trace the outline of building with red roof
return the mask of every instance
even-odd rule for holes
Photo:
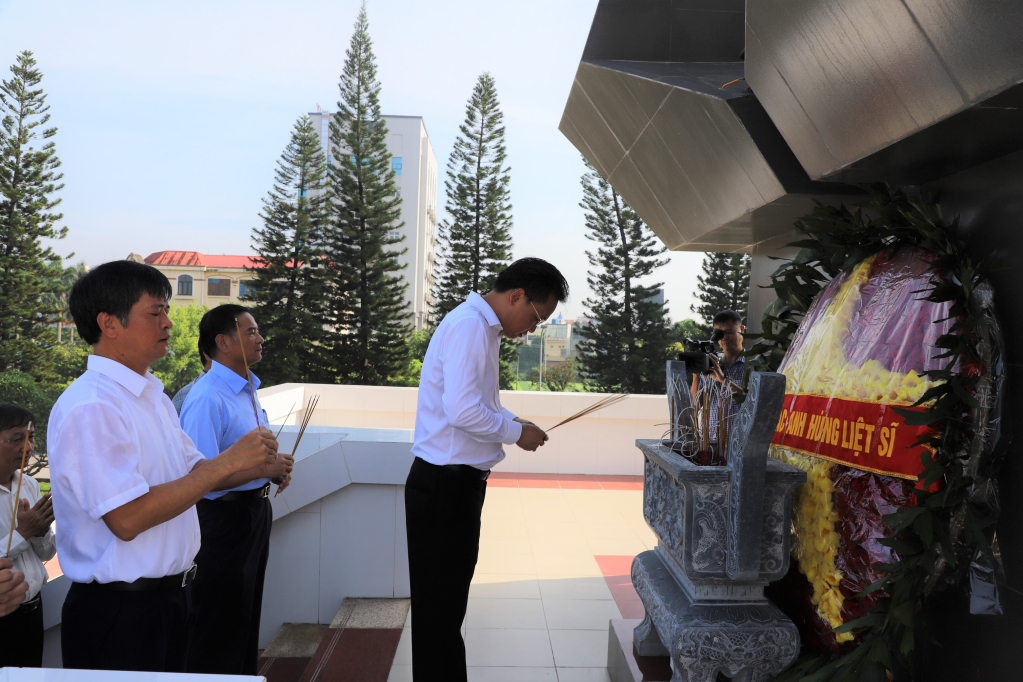
[[[145,258],[132,252],[127,259],[152,265],[162,272],[170,280],[173,290],[172,305],[201,305],[212,307],[225,303],[240,303],[246,295],[251,274],[245,268],[261,267],[252,256],[205,254],[193,251],[168,251],[154,252]]]

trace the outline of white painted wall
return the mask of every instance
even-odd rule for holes
[[[550,441],[535,453],[528,453],[514,446],[505,446],[507,458],[496,467],[495,471],[542,473],[619,475],[642,475],[643,458],[634,445],[637,438],[659,438],[665,433],[668,416],[667,400],[665,395],[632,395],[617,404],[554,430],[550,435]],[[300,406],[288,421],[293,424],[301,419],[301,408],[311,395],[321,395],[319,405],[311,423],[323,426],[365,428],[414,429],[418,388],[329,385],[284,384],[259,391],[261,403],[267,410],[272,423],[281,423],[292,404]],[[599,400],[607,394],[515,391],[501,391],[501,403],[518,416],[533,421],[542,428],[548,428]]]

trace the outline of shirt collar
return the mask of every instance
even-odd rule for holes
[[[487,322],[492,327],[497,327],[498,331],[504,329],[493,309],[482,296],[475,292],[471,292],[465,302],[483,315]]]
[[[248,386],[248,381],[243,377],[215,360],[213,360],[209,373],[222,380],[234,392],[238,394]],[[260,385],[260,380],[256,375],[249,370],[249,374],[252,381],[253,389],[257,389]]]
[[[147,372],[145,376],[140,375],[126,366],[112,359],[95,355],[89,355],[87,362],[87,369],[94,371],[111,379],[126,389],[136,397],[140,397],[147,384],[152,383],[156,385],[159,391],[163,390],[163,385],[151,372]]]

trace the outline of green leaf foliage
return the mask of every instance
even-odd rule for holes
[[[466,114],[448,162],[446,186],[446,211],[449,217],[440,224],[438,232],[438,265],[435,280],[435,322],[439,323],[447,313],[463,302],[470,292],[485,293],[491,289],[497,274],[511,262],[512,242],[510,232],[512,223],[509,187],[510,171],[506,164],[505,130],[494,78],[487,72],[479,76],[466,108]]]
[[[253,230],[253,246],[258,255],[253,259],[257,266],[247,269],[251,277],[246,298],[264,339],[263,360],[257,370],[265,386],[288,382],[311,383],[332,382],[328,369],[332,363],[325,357],[323,321],[329,270],[324,256],[324,243],[330,217],[325,162],[316,131],[308,117],[303,116],[295,123],[290,140],[279,161],[273,186],[264,200],[261,214],[262,226]]]
[[[701,302],[699,306],[692,306],[691,310],[702,318],[705,332],[711,327],[713,319],[720,311],[732,310],[745,319],[748,305],[751,265],[751,259],[749,255],[734,253],[707,253],[702,264],[703,274],[698,276],[698,286],[694,296]]]
[[[487,72],[479,77],[466,106],[465,120],[460,126],[448,164],[445,184],[447,199],[445,208],[449,217],[438,226],[438,263],[435,277],[433,323],[438,324],[446,314],[463,302],[471,292],[483,294],[490,290],[498,273],[510,263],[512,258],[510,182],[510,168],[506,166],[505,130],[494,78]],[[500,354],[500,388],[511,389],[514,383],[514,365],[517,361],[519,343],[502,338]]]
[[[777,371],[799,324],[815,297],[837,274],[876,253],[913,245],[937,255],[931,266],[933,277],[929,288],[919,293],[924,300],[952,302],[949,319],[954,320],[950,333],[940,338],[939,347],[947,349],[945,367],[927,373],[937,384],[916,403],[927,408],[923,413],[899,411],[911,424],[930,425],[934,432],[917,440],[935,451],[921,454],[920,486],[913,491],[918,504],[883,517],[893,533],[879,543],[897,551],[899,561],[879,567],[884,575],[861,594],[884,591],[875,609],[837,630],[856,632],[861,644],[840,654],[808,654],[771,682],[835,682],[886,681],[890,670],[896,679],[911,679],[913,646],[917,638],[914,619],[922,602],[947,571],[990,545],[997,511],[969,499],[971,479],[965,475],[964,461],[969,457],[973,432],[970,410],[978,405],[974,395],[978,379],[959,369],[980,366],[977,331],[982,315],[972,294],[996,267],[989,261],[974,261],[958,231],[957,221],[944,221],[937,198],[925,193],[913,196],[880,184],[862,186],[869,196],[858,209],[818,205],[794,225],[804,238],[792,245],[802,247],[796,258],[781,265],[770,280],[777,297],[763,316],[763,334],[747,336],[757,342],[747,352],[749,371]],[[958,541],[965,545],[960,555],[953,549]],[[926,492],[936,482],[940,482],[939,492]]]
[[[31,412],[36,420],[33,426],[36,432],[35,444],[37,456],[26,467],[26,473],[33,475],[46,466],[46,436],[49,414],[62,389],[43,386],[36,382],[31,375],[17,370],[10,370],[5,372],[0,372],[0,404],[15,405]]]
[[[404,340],[411,331],[410,312],[405,300],[406,284],[401,277],[404,235],[392,235],[403,226],[389,153],[386,144],[387,129],[379,104],[380,88],[364,2],[348,49],[339,86],[340,98],[330,128],[332,155],[328,170],[331,215],[324,246],[329,274],[324,322],[333,330],[325,344],[327,371],[336,382],[369,385],[386,385],[402,372],[407,360]]]
[[[662,283],[638,284],[668,262],[661,257],[665,250],[642,220],[595,169],[587,163],[587,172],[582,176],[583,198],[581,204],[586,216],[587,238],[596,243],[596,250],[586,252],[592,269],[586,281],[596,296],[583,302],[590,316],[598,322],[593,325],[584,325],[577,329],[583,340],[579,343],[581,374],[588,389],[601,392],[663,393],[665,389],[664,365],[669,344],[669,328],[664,304],[652,300]]]
[[[63,186],[53,139],[58,129],[46,126],[51,116],[41,84],[42,75],[31,52],[25,50],[17,56],[10,79],[0,81],[0,371],[18,370],[43,381],[55,381],[53,358],[48,350],[56,340],[54,324],[61,312],[57,299],[61,292],[62,267],[58,255],[43,241],[64,239],[68,228],[56,226],[63,216],[54,211],[61,201],[54,196]]]
[[[198,377],[203,372],[203,364],[198,350],[199,322],[208,309],[204,306],[176,306],[170,311],[169,316],[173,324],[168,345],[168,354],[154,363],[149,369],[163,384],[165,393],[171,397],[186,384]]]

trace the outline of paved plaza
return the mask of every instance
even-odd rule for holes
[[[656,540],[642,517],[642,484],[639,476],[564,476],[533,474],[494,474],[489,481],[483,517],[479,556],[463,629],[470,682],[607,682],[608,620],[642,617],[642,607],[627,575],[633,556],[654,547]],[[406,620],[388,680],[411,681],[411,619]]]

